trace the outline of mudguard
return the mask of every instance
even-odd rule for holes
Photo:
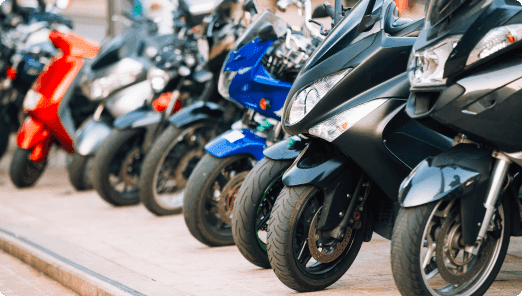
[[[347,210],[349,202],[348,194],[353,191],[354,187],[352,183],[352,169],[348,167],[351,162],[341,151],[334,146],[328,147],[324,143],[313,141],[309,143],[296,160],[283,176],[283,182],[286,186],[313,185],[319,188],[324,193],[324,200],[321,217],[318,223],[318,229],[332,229],[341,222],[343,216],[338,214]],[[367,241],[371,238],[371,228],[368,228],[370,235],[364,236]]]
[[[51,138],[51,134],[49,130],[45,128],[45,126],[39,122],[31,118],[25,121],[19,130],[17,136],[17,144],[20,148],[25,149],[32,149],[30,159],[35,162],[40,162],[46,159],[50,148]]]
[[[270,159],[275,160],[287,160],[296,159],[299,155],[305,148],[307,143],[306,141],[297,136],[293,136],[293,137],[283,140],[264,150],[263,152],[264,156]]]
[[[182,109],[175,114],[169,118],[170,123],[180,129],[190,125],[196,124],[209,119],[217,121],[221,121],[221,119],[224,113],[224,109],[220,106],[214,103],[210,102],[202,102],[200,101]]]
[[[234,130],[228,131],[214,139],[205,146],[206,151],[212,155],[221,158],[239,154],[251,154],[258,160],[264,159],[263,151],[266,146],[266,139],[255,134],[255,131],[248,129],[244,129],[240,130]]]
[[[119,117],[114,121],[114,127],[120,130],[123,130],[132,128],[145,127],[159,122],[161,118],[161,114],[155,111],[151,110],[145,106],[137,109]]]
[[[401,184],[398,197],[401,207],[413,207],[441,200],[451,200],[460,198],[461,204],[462,228],[465,244],[474,245],[480,228],[479,224],[483,219],[485,211],[483,204],[487,191],[493,162],[492,151],[487,149],[479,148],[471,144],[461,144],[434,157],[430,157],[420,163]]]
[[[101,120],[94,120],[94,119],[87,122],[77,131],[76,138],[74,143],[75,147],[75,153],[84,156],[93,156],[96,152],[100,145],[103,143],[110,133],[113,127],[108,123]]]
[[[335,151],[328,151],[319,143],[315,142],[311,142],[301,153],[296,160],[283,176],[283,183],[287,186],[295,186],[307,184],[313,185],[321,189],[325,188],[346,169],[346,165],[349,160],[340,150],[333,148],[331,149]]]

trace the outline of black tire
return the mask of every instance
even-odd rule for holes
[[[222,223],[220,227],[215,227],[211,223],[215,222],[219,225],[221,220],[210,212],[211,206],[208,199],[212,199],[210,191],[215,183],[222,169],[237,162],[250,159],[250,155],[244,154],[236,155],[224,158],[218,158],[207,153],[200,161],[192,173],[186,186],[183,204],[183,213],[186,224],[191,234],[199,241],[209,246],[225,246],[234,244],[231,227],[227,226]],[[251,169],[251,167],[241,171],[243,172]]]
[[[32,162],[29,158],[32,150],[28,149],[24,149],[17,147],[13,154],[10,166],[9,174],[12,182],[17,188],[27,188],[33,186],[43,173],[47,165],[47,159],[46,159],[40,163]]]
[[[127,157],[131,149],[139,147],[141,150],[141,144],[144,135],[144,131],[139,129],[120,130],[114,129],[107,138],[101,145],[94,159],[93,170],[93,185],[98,194],[107,202],[115,206],[123,206],[140,204],[139,191],[137,187],[129,192],[118,192],[113,187],[109,179],[112,171],[117,170],[119,163],[119,159]],[[142,159],[145,157],[142,154]],[[119,168],[121,170],[121,165]]]
[[[181,213],[183,209],[183,197],[181,193],[185,188],[188,183],[188,180],[196,166],[205,153],[204,147],[206,143],[220,133],[219,126],[210,126],[207,124],[197,124],[184,129],[180,129],[170,124],[156,141],[144,160],[139,186],[141,201],[146,207],[151,212],[158,216],[173,215]],[[175,181],[175,185],[171,188],[160,187],[160,183],[169,181],[159,178],[160,172],[166,172],[169,177],[174,177]],[[179,203],[168,204],[164,202],[160,201],[162,194],[174,194],[179,196]],[[196,140],[191,140],[193,135],[196,135]]]
[[[70,158],[67,165],[68,171],[69,180],[72,185],[77,191],[81,191],[90,190],[93,188],[92,181],[92,176],[90,176],[92,172],[90,169],[92,167],[93,157],[85,156],[74,153]]]
[[[243,183],[236,197],[234,205],[232,225],[232,233],[236,245],[243,256],[254,265],[264,268],[271,268],[267,253],[266,246],[259,238],[256,225],[261,204],[265,198],[268,189],[272,189],[272,187],[276,181],[281,181],[281,176],[291,165],[294,160],[272,160],[265,157],[250,171]],[[282,188],[277,187],[269,194],[274,195],[274,199],[269,201],[272,203],[279,194]],[[282,182],[278,185],[282,186]]]
[[[362,214],[362,226],[350,238],[351,242],[335,262],[325,264],[326,271],[322,274],[317,270],[304,271],[304,269],[295,262],[299,259],[295,256],[294,243],[294,235],[296,234],[299,219],[309,203],[312,203],[319,193],[322,197],[322,194],[316,187],[309,185],[303,185],[294,187],[285,187],[281,192],[274,205],[270,219],[268,223],[268,255],[271,265],[277,277],[287,286],[299,292],[308,292],[322,290],[336,282],[339,278],[345,274],[355,259],[361,247],[364,237],[367,221],[367,214]],[[309,252],[308,249],[303,247],[304,252]],[[318,264],[317,267],[319,267],[324,264]]]
[[[0,160],[6,152],[8,148],[9,144],[9,139],[11,132],[11,127],[4,122],[0,122]]]
[[[438,201],[427,204],[410,208],[401,208],[397,217],[393,232],[391,251],[391,263],[393,275],[396,285],[402,295],[412,296],[423,295],[440,295],[431,293],[423,279],[420,263],[421,257],[421,244],[424,244],[424,231],[432,213],[439,202]],[[508,204],[504,201],[503,206],[505,219],[504,232],[505,232],[498,258],[493,267],[489,275],[479,289],[471,294],[465,294],[477,296],[484,294],[493,282],[499,272],[505,257],[509,244],[511,230]]]

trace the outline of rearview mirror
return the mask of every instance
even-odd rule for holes
[[[61,9],[65,9],[67,8],[69,4],[69,0],[57,0],[55,5],[56,5],[57,8]]]
[[[312,18],[324,18],[329,16],[324,6],[325,5],[318,5],[314,10],[312,14]]]
[[[254,12],[254,13],[258,13],[257,6],[255,0],[248,0],[244,2],[243,6],[243,10],[251,13]]]
[[[277,40],[278,38],[277,34],[272,24],[268,23],[262,25],[258,32],[258,36],[263,40]]]

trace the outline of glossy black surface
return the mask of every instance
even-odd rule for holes
[[[492,150],[480,149],[471,144],[461,144],[434,157],[430,157],[420,163],[415,169],[402,183],[399,192],[399,200],[402,207],[413,207],[440,200],[461,199],[461,212],[463,224],[463,233],[466,244],[473,245],[480,228],[477,224],[482,221],[485,211],[483,204],[487,191],[493,160],[491,156]]]
[[[210,102],[197,102],[184,108],[169,118],[169,122],[178,128],[183,128],[189,125],[195,124],[204,121],[208,120],[216,122],[222,122],[222,118],[224,113],[224,109],[217,104]]]
[[[275,160],[288,160],[297,158],[304,149],[308,142],[298,137],[295,136],[281,141],[264,150],[263,152],[264,156],[270,159]]]
[[[309,128],[322,120],[326,114],[339,105],[350,100],[354,97],[373,87],[406,71],[407,61],[412,47],[415,42],[416,38],[412,37],[388,36],[387,27],[392,27],[390,23],[397,21],[392,15],[396,5],[392,2],[382,9],[379,8],[373,12],[381,11],[383,17],[369,31],[358,33],[356,25],[350,25],[350,33],[341,34],[349,41],[341,46],[328,37],[315,52],[314,56],[327,49],[330,56],[321,60],[317,59],[317,64],[310,68],[311,61],[306,68],[300,72],[286,100],[284,109],[285,115],[283,127],[286,133],[293,135],[301,133],[306,134]],[[287,125],[286,118],[295,93],[311,83],[323,77],[347,68],[354,68],[338,84],[329,91],[301,121],[291,126]],[[418,23],[406,22],[400,28],[406,28],[410,26],[418,29]],[[340,25],[353,16],[353,10]],[[331,48],[327,47],[331,43]],[[365,1],[358,4],[362,5]]]

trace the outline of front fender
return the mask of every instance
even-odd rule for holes
[[[108,123],[100,120],[91,120],[86,123],[77,131],[75,143],[75,152],[80,155],[85,156],[90,156],[94,155],[101,144],[103,143],[110,133],[113,127]]]
[[[489,183],[493,159],[491,150],[483,149],[470,144],[461,144],[434,157],[430,157],[420,163],[401,184],[398,198],[402,207],[413,207],[441,200],[452,200],[460,198],[462,223],[462,231],[465,243],[469,245],[474,245],[486,209],[483,204]]]
[[[177,127],[181,129],[189,125],[195,124],[205,120],[210,119],[220,121],[224,113],[224,109],[220,106],[214,103],[210,102],[197,102],[182,109],[173,115],[169,119],[170,123]]]
[[[30,157],[31,160],[35,162],[40,162],[46,159],[50,148],[51,142],[51,133],[44,125],[37,121],[31,118],[25,121],[19,130],[17,136],[17,144],[20,148],[32,150]]]
[[[275,160],[287,160],[296,159],[303,150],[305,149],[307,142],[297,136],[293,136],[293,137],[283,140],[264,150],[263,152],[264,156],[270,159]]]
[[[327,151],[322,147],[321,143],[315,142],[311,142],[301,153],[296,160],[283,176],[283,182],[285,186],[295,186],[309,184],[319,187],[320,189],[324,189],[345,170],[348,162],[348,159],[340,150],[336,149],[333,151]]]
[[[150,110],[150,109],[144,106],[121,116],[116,119],[113,124],[116,129],[122,130],[141,126],[148,121],[151,117],[155,117],[159,118],[162,116],[158,112]]]
[[[247,129],[240,130],[234,130],[228,131],[214,139],[205,146],[206,151],[212,155],[221,158],[241,154],[251,154],[258,160],[264,159],[263,151],[266,146],[266,139],[256,135],[254,131]]]

